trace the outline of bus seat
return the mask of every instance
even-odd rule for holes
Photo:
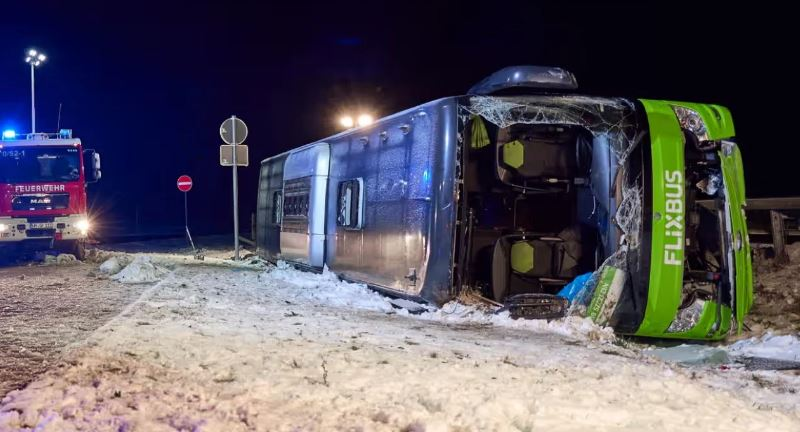
[[[518,241],[511,244],[510,251],[510,264],[513,271],[530,276],[539,277],[546,277],[552,275],[553,249],[552,244],[541,240],[530,240],[528,241]]]
[[[537,237],[533,238],[528,235],[520,234],[509,235],[499,238],[495,243],[491,267],[492,293],[496,301],[500,301],[508,295],[511,285],[511,277],[521,278],[538,284],[559,285],[565,284],[579,273],[579,262],[581,255],[580,237],[575,235],[572,228],[567,228],[557,237]]]
[[[514,170],[516,174],[527,180],[546,182],[553,180],[569,180],[576,176],[576,165],[574,161],[575,147],[546,141],[525,141],[517,139],[502,145],[502,159],[503,163]]]
[[[586,184],[591,156],[586,150],[591,148],[591,137],[586,137],[576,129],[565,126],[539,125],[513,125],[498,132],[497,153],[497,173],[501,181],[519,186],[549,189],[555,188],[560,189],[568,188],[572,184]]]

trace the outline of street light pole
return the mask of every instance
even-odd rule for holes
[[[35,108],[35,77],[34,70],[35,68],[33,62],[30,63],[31,87],[31,133],[35,133],[36,129]]]
[[[46,59],[46,55],[31,48],[27,53],[25,60],[30,66],[31,80],[31,133],[36,133],[35,104],[35,68],[41,65]]]

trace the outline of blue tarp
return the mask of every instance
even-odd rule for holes
[[[578,295],[585,287],[587,283],[590,279],[593,273],[584,273],[586,274],[579,275],[557,293],[557,295],[568,299],[572,303]]]

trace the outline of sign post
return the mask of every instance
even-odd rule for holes
[[[179,191],[183,192],[184,198],[184,205],[185,227],[186,234],[194,252],[197,252],[191,236],[188,225],[188,192],[192,189],[193,183],[191,177],[187,175],[181,175],[177,180],[177,187]]]
[[[238,167],[236,146],[243,143],[247,136],[248,130],[245,123],[234,115],[224,121],[220,127],[220,135],[223,141],[227,144],[233,146],[232,157],[232,163],[233,173],[232,177],[233,187],[233,207],[234,229],[234,260],[239,260],[239,232],[238,209],[238,184],[237,169]]]

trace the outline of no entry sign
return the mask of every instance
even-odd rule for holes
[[[181,175],[177,180],[177,188],[182,192],[187,192],[191,190],[193,184],[192,181],[191,177],[187,175]]]

